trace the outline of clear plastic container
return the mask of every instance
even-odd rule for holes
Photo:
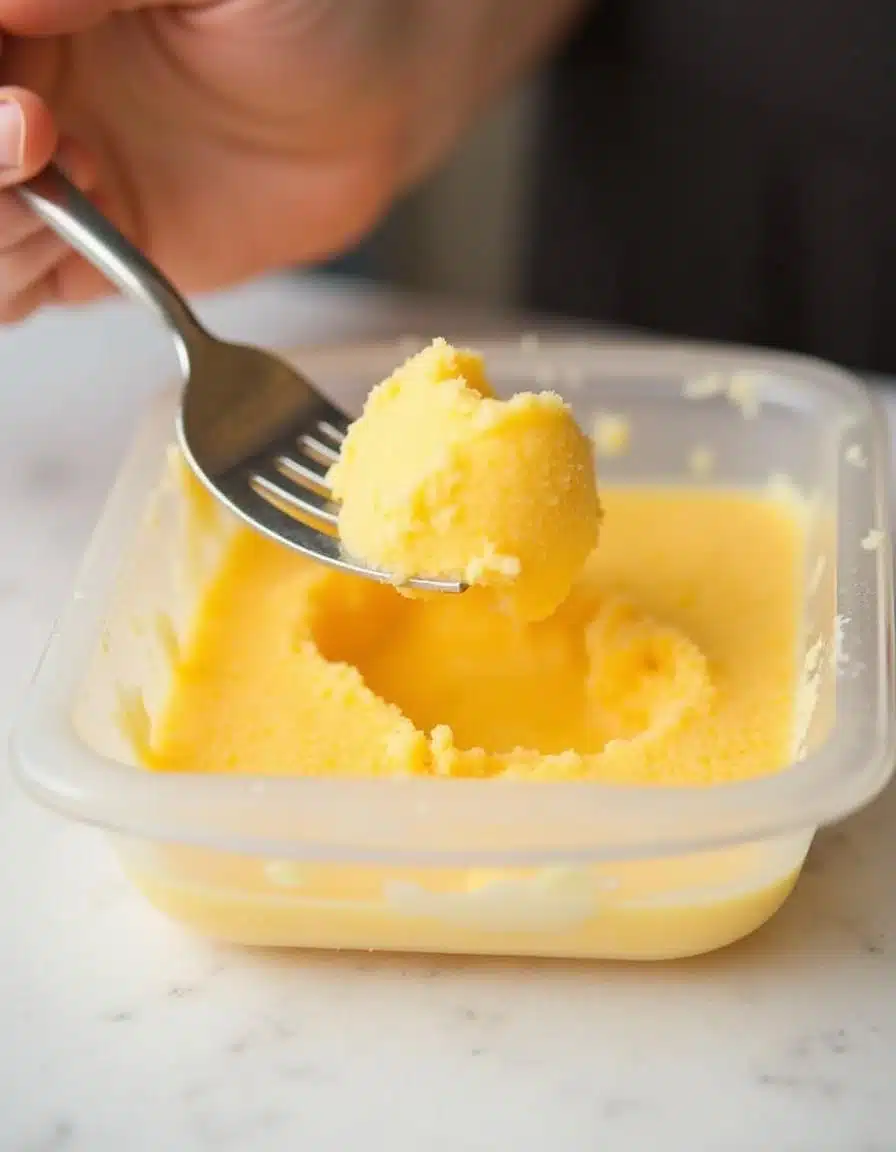
[[[598,784],[419,779],[397,781],[155,774],[137,766],[128,732],[149,731],[167,690],[178,643],[233,526],[216,509],[197,520],[172,477],[170,451],[176,396],[158,400],[110,497],[71,598],[36,676],[13,739],[14,763],[28,791],[51,808],[109,831],[129,875],[159,908],[213,936],[261,944],[647,959],[695,954],[720,946],[753,930],[779,907],[793,886],[817,827],[854,811],[882,789],[893,769],[893,619],[885,415],[864,387],[844,372],[805,359],[737,350],[563,338],[540,342],[518,338],[480,343],[499,391],[549,385],[568,397],[586,430],[600,411],[625,414],[635,431],[629,452],[601,463],[601,483],[639,481],[758,486],[783,476],[813,503],[803,599],[801,666],[810,703],[800,758],[770,778],[703,788],[624,788]],[[397,345],[302,351],[302,369],[350,408],[401,358]],[[687,398],[685,382],[716,372],[738,378],[740,407],[725,396]],[[715,451],[715,473],[701,481],[691,475],[692,451],[702,446]]]

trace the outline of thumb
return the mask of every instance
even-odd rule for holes
[[[34,175],[48,163],[56,149],[58,134],[49,107],[35,94],[20,87],[0,88],[0,187],[7,187],[27,179]]]

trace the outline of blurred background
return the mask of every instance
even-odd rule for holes
[[[539,80],[514,92],[466,137],[443,168],[422,188],[396,207],[374,237],[338,267],[392,285],[502,308],[525,304],[529,310],[679,337],[781,348],[827,359],[861,371],[896,375],[896,234],[891,203],[896,192],[896,71],[892,66],[896,11],[892,0],[799,0],[720,4],[712,0],[606,0],[584,8],[582,21],[546,61]]]

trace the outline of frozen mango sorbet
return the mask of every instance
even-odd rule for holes
[[[577,426],[567,405],[554,393],[521,393],[504,402],[493,397],[480,356],[436,340],[371,392],[360,419],[351,427],[338,462],[329,473],[335,496],[341,503],[338,532],[349,553],[402,579],[415,576],[443,576],[498,590],[513,615],[526,620],[544,620],[564,600],[597,541],[600,516],[591,443]],[[462,619],[477,609],[467,602]]]
[[[492,395],[480,357],[437,340],[373,391],[331,475],[341,505],[340,532],[349,551],[396,574],[460,576],[472,586],[461,595],[408,596],[398,584],[377,584],[333,570],[239,527],[221,535],[211,498],[185,470],[184,539],[198,568],[204,540],[214,540],[214,557],[190,586],[198,593],[184,627],[159,633],[172,674],[166,699],[121,703],[122,722],[142,764],[162,772],[377,779],[440,778],[425,809],[437,827],[443,812],[434,793],[454,791],[456,778],[474,778],[483,796],[509,779],[531,781],[533,828],[540,823],[539,782],[577,780],[642,787],[686,788],[754,778],[780,770],[795,755],[806,510],[783,484],[765,491],[602,484],[598,503],[591,447],[558,396],[523,394],[501,402]],[[765,921],[791,891],[806,845],[788,837],[671,857],[477,867],[475,861],[442,867],[422,856],[402,864],[357,862],[349,844],[343,860],[279,859],[172,844],[132,850],[125,866],[157,906],[215,936],[253,943],[648,959],[696,954],[732,941]],[[629,434],[623,414],[606,413],[592,426],[602,455],[621,455]]]
[[[779,769],[792,755],[803,525],[794,506],[762,493],[608,486],[601,494],[606,515],[600,539],[569,594],[550,617],[535,622],[498,609],[490,588],[421,600],[327,569],[241,529],[204,598],[175,674],[173,690],[143,759],[158,770],[277,775],[499,777],[596,780],[631,784],[688,786],[753,777]],[[463,356],[442,348],[425,354],[425,381],[388,384],[369,408],[370,429],[379,416],[388,424],[405,404],[428,412],[425,421],[408,412],[409,423],[433,428],[427,449],[412,444],[408,487],[440,496],[421,496],[420,517],[453,504],[425,463],[429,453],[444,451],[480,476],[484,501],[510,499],[487,493],[493,462],[523,482],[501,433],[478,461],[474,414],[484,410],[467,399],[479,368],[469,360],[463,379],[454,373]],[[381,497],[401,521],[393,545],[403,556],[418,555],[395,473]],[[579,535],[562,555],[567,580],[589,535],[560,503],[554,515]],[[563,414],[547,419],[566,460],[580,457]],[[526,542],[506,536],[493,540],[496,553],[531,560]],[[595,506],[569,475],[565,491],[595,523]],[[558,593],[562,581],[558,574],[529,601],[544,606]],[[505,433],[516,418],[512,404],[490,410]],[[476,513],[457,488],[460,523],[470,526]],[[457,425],[456,439],[439,430],[439,404]],[[442,385],[433,385],[431,365],[453,358]],[[450,557],[459,563],[472,536],[459,534]],[[538,416],[532,437],[541,444],[544,425]],[[358,456],[378,451],[355,439]],[[548,473],[538,479],[546,503]],[[342,478],[349,491],[351,459]]]

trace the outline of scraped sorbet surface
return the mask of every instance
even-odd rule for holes
[[[235,536],[220,572],[204,598],[170,698],[145,758],[157,770],[324,776],[508,776],[535,780],[582,778],[622,783],[690,785],[752,777],[779,769],[792,756],[802,527],[796,508],[759,492],[602,487],[600,521],[590,452],[566,408],[554,397],[504,403],[492,399],[478,359],[440,343],[386,382],[353,430],[336,475],[351,548],[387,562],[423,563],[472,576],[476,585],[463,595],[411,599],[394,589],[338,574],[243,530]],[[553,502],[550,477],[556,477],[561,497]],[[544,543],[559,525],[561,542]]]

